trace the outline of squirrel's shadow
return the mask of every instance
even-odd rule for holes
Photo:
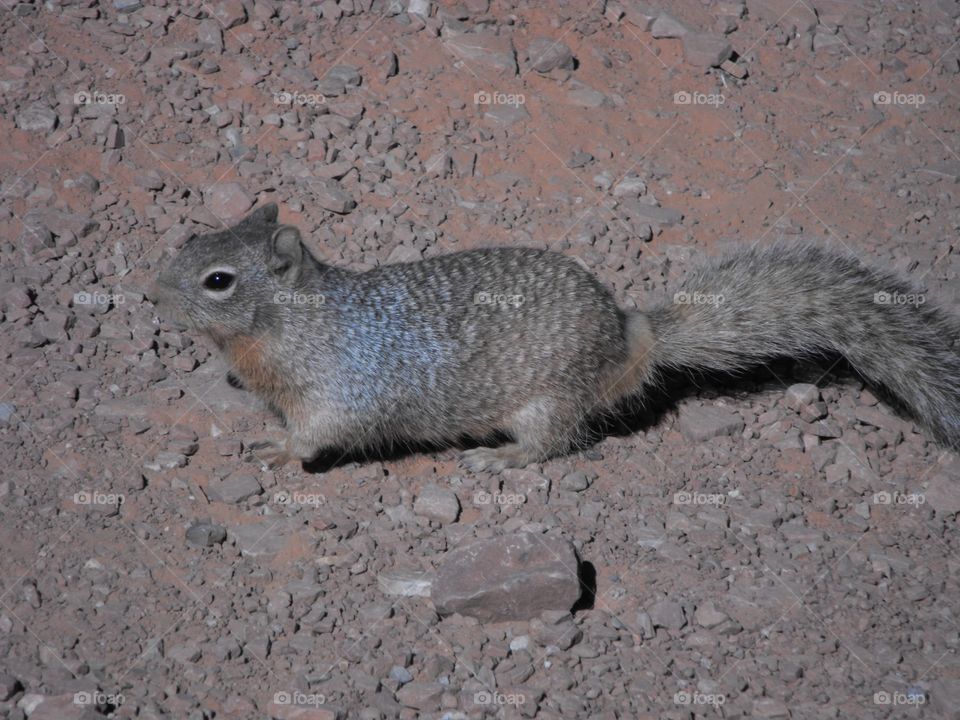
[[[682,401],[705,392],[738,398],[769,392],[784,391],[791,383],[810,382],[821,386],[860,378],[846,361],[838,356],[804,361],[786,358],[776,360],[738,374],[718,373],[692,375],[684,372],[671,373],[660,386],[646,390],[644,404],[629,400],[615,411],[590,420],[572,452],[583,452],[608,437],[624,437],[649,430],[663,424],[665,416],[675,412]],[[505,442],[509,441],[507,434],[490,438],[464,438],[453,444],[408,442],[354,449],[348,452],[330,448],[303,465],[304,472],[322,473],[345,465],[375,461],[395,461],[414,454],[434,454]],[[895,407],[900,406],[896,399],[878,388],[876,393]]]

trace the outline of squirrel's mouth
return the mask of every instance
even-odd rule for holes
[[[190,330],[198,327],[188,308],[184,306],[182,297],[175,289],[170,287],[161,278],[154,282],[149,291],[149,297],[161,316],[176,326],[178,330]]]

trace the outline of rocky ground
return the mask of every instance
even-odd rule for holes
[[[577,256],[629,306],[670,298],[676,279],[727,244],[809,235],[908,274],[931,298],[953,306],[960,292],[959,4],[954,0],[681,0],[656,7],[624,0],[537,3],[524,0],[372,0],[175,2],[2,0],[0,68],[0,455],[7,469],[0,483],[0,710],[9,718],[639,718],[721,717],[806,718],[960,717],[959,456],[931,441],[839,366],[781,363],[731,384],[679,387],[661,406],[577,455],[496,476],[465,471],[452,450],[368,459],[338,456],[322,468],[263,470],[248,445],[273,433],[272,417],[225,381],[225,367],[205,343],[157,316],[147,290],[162,264],[191,234],[221,228],[261,202],[275,201],[325,261],[360,268],[486,245],[534,245]]]

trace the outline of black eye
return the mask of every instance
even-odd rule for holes
[[[203,285],[208,289],[216,291],[223,291],[227,289],[233,284],[235,277],[233,274],[223,271],[216,271],[211,273],[204,278]]]

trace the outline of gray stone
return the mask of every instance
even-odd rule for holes
[[[637,201],[623,202],[623,208],[635,223],[646,223],[657,226],[670,227],[677,225],[683,220],[683,214],[679,211],[674,209],[661,207]]]
[[[411,15],[417,15],[423,18],[429,18],[431,13],[432,0],[410,0],[406,11]]]
[[[601,107],[606,101],[606,96],[601,92],[585,85],[579,84],[578,86],[568,91],[566,99],[569,104],[580,107],[591,108]]]
[[[574,68],[574,57],[571,48],[561,41],[548,38],[534,38],[526,50],[532,69],[544,74],[559,68],[571,70]]]
[[[638,0],[621,0],[620,3],[622,7],[627,21],[644,31],[650,30],[652,25],[659,13],[659,11],[646,3]]]
[[[414,512],[418,515],[433,519],[445,524],[454,522],[460,514],[460,504],[456,494],[449,490],[433,485],[426,487],[421,491],[414,504]]]
[[[253,206],[255,199],[249,195],[241,184],[234,182],[229,182],[216,185],[205,193],[205,205],[215,216],[223,220],[240,218]]]
[[[487,32],[476,32],[449,36],[444,39],[444,45],[452,54],[468,63],[475,63],[486,67],[506,76],[516,75],[518,71],[515,49],[509,36],[495,34]]]
[[[675,631],[679,630],[686,625],[686,620],[683,609],[679,604],[671,600],[665,599],[656,603],[649,608],[647,612],[654,627],[661,627]]]
[[[561,480],[560,485],[561,489],[574,492],[580,492],[589,488],[590,481],[585,472],[579,471],[575,471],[564,476]]]
[[[125,13],[131,13],[143,7],[141,0],[113,0],[114,7],[118,12]]]
[[[925,504],[934,510],[939,517],[949,516],[960,512],[960,485],[957,481],[957,476],[949,473],[938,473],[932,477],[923,493]]]
[[[221,526],[205,521],[194,523],[186,532],[186,540],[192,544],[202,547],[212,546],[223,542],[226,538],[226,529]]]
[[[647,187],[643,179],[635,175],[628,175],[616,184],[613,189],[613,193],[614,197],[626,197],[635,199],[646,193]]]
[[[518,533],[475,542],[447,553],[441,561],[434,584],[432,598],[438,613],[445,615],[457,613],[488,622],[530,619],[547,610],[569,610],[580,596],[578,562],[574,548],[568,541],[529,533]]]
[[[214,18],[220,22],[226,30],[246,22],[247,18],[246,10],[240,0],[222,0],[224,1],[214,3],[210,11]]]
[[[5,702],[21,689],[21,684],[17,678],[5,672],[0,672],[0,702]]]
[[[437,712],[440,708],[440,700],[447,688],[439,682],[410,682],[399,689],[396,693],[397,700],[404,706],[424,712]]]
[[[60,236],[71,234],[79,238],[87,236],[100,225],[89,216],[89,215],[52,208],[35,208],[25,214],[23,220],[25,226],[41,226],[47,229],[55,235]]]
[[[699,442],[718,436],[731,435],[741,432],[745,426],[744,420],[741,416],[722,406],[699,406],[687,404],[681,407],[679,413],[679,427],[683,436],[689,440]]]
[[[760,718],[789,718],[791,713],[784,702],[771,698],[759,698],[754,700],[751,717]]]
[[[650,24],[650,30],[654,38],[679,38],[684,36],[690,31],[688,27],[677,19],[666,13],[662,13]]]
[[[799,383],[791,385],[785,392],[784,399],[785,404],[790,408],[798,412],[805,407],[819,400],[820,394],[819,388],[816,385],[808,383]]]
[[[396,664],[390,669],[389,677],[402,685],[411,682],[413,678],[412,674],[405,668]]]
[[[208,19],[200,22],[197,28],[197,41],[210,47],[217,52],[223,52],[224,46],[222,26],[215,19]]]
[[[484,119],[488,124],[504,126],[508,126],[518,122],[526,121],[531,117],[523,105],[519,104],[498,104],[488,106],[484,113]]]
[[[47,105],[39,102],[35,102],[16,114],[15,120],[17,127],[26,131],[48,133],[56,128],[58,120],[57,113]]]
[[[325,77],[341,83],[345,87],[358,87],[362,82],[362,76],[358,68],[355,66],[345,64],[341,64],[335,66],[328,71]]]
[[[726,614],[716,609],[712,601],[708,601],[697,608],[694,614],[694,618],[698,625],[708,628],[714,627],[722,623],[729,618]]]
[[[312,185],[317,203],[325,209],[338,214],[346,214],[353,210],[357,204],[349,192],[337,180],[329,179],[322,183],[317,183]]]
[[[698,67],[718,67],[732,56],[733,48],[725,37],[711,33],[690,32],[683,35],[682,42],[685,61],[689,64]]]
[[[212,481],[208,484],[207,492],[212,500],[227,503],[236,504],[263,492],[261,485],[253,475],[232,475],[217,481]]]
[[[17,409],[13,404],[7,403],[0,403],[0,424],[8,424]]]
[[[388,596],[411,597],[430,597],[432,593],[432,588],[434,577],[432,573],[414,570],[395,569],[380,573],[377,578],[379,590]]]

